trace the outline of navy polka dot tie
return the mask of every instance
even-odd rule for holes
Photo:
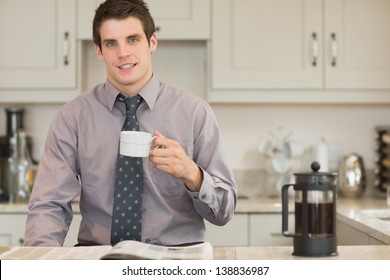
[[[141,210],[142,204],[143,180],[143,175],[142,158],[125,156],[118,154],[115,182],[113,211],[111,237],[111,244],[113,245],[123,240],[136,240],[141,241],[141,222],[142,214]],[[142,101],[142,97],[138,95],[133,97],[129,98],[120,93],[117,98],[117,101],[126,103],[126,118],[121,131],[139,130],[138,122],[135,114],[138,107]]]

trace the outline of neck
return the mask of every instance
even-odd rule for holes
[[[137,83],[127,84],[120,84],[115,82],[115,81],[108,79],[110,83],[122,93],[123,93],[130,97],[137,95],[145,86],[150,81],[153,76],[153,74],[151,74],[145,77],[149,77],[141,81],[135,82]]]

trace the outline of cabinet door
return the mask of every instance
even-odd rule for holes
[[[21,0],[17,1],[11,0],[0,0],[0,89],[52,88],[74,88],[76,84],[76,70],[75,17],[75,0]]]
[[[210,35],[210,0],[146,0],[156,25],[157,33],[159,39],[176,40],[205,39],[209,39]],[[78,0],[78,39],[92,39],[92,21],[94,16],[94,12],[96,8],[103,0]]]
[[[77,0],[77,38],[80,39],[88,40],[92,40],[92,24],[96,8],[98,7],[100,3],[104,2],[104,0]]]
[[[337,221],[337,239],[338,245],[369,245],[369,238],[368,234],[362,232],[350,226],[339,221]]]
[[[0,232],[0,247],[22,246],[24,242],[24,238],[26,218],[26,214],[10,213],[0,213],[0,225],[1,223]]]
[[[249,236],[248,238],[249,230],[249,226],[248,222],[249,216],[248,214],[235,214],[232,219],[225,225],[221,227],[212,224],[206,221],[206,235],[205,240],[210,242],[214,246],[249,246]]]
[[[293,238],[282,236],[282,213],[273,213],[271,214],[250,214],[250,246],[291,246],[293,243]],[[294,227],[294,214],[289,214],[289,232],[295,232]]]
[[[322,88],[322,58],[321,53],[322,23],[322,0],[313,0],[217,0],[213,1],[211,57],[212,61],[212,89],[256,89],[277,88],[281,89],[298,88]]]
[[[327,44],[325,48],[326,58],[325,64],[326,74],[326,88],[335,89],[390,89],[390,1],[386,0],[325,0],[325,36]]]
[[[179,40],[194,39],[210,39],[210,0],[147,0],[151,13],[155,20],[158,38],[163,39]]]
[[[63,244],[64,247],[70,247],[75,246],[78,242],[78,234],[80,225],[82,218],[81,219],[81,214],[78,213],[73,215],[73,219]]]

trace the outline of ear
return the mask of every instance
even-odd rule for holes
[[[103,60],[104,58],[101,50],[99,46],[95,44],[94,43],[94,48],[97,55],[99,59],[99,60]]]
[[[151,53],[155,52],[157,48],[157,38],[156,33],[153,33],[150,39],[150,49]]]

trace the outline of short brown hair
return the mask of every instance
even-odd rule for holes
[[[104,21],[111,19],[116,19],[118,20],[125,19],[131,16],[135,17],[141,21],[145,35],[149,40],[155,31],[155,26],[154,21],[151,15],[148,7],[146,3],[142,0],[107,0],[100,5],[96,10],[93,22],[93,39],[95,44],[101,49],[101,42],[100,29]]]

